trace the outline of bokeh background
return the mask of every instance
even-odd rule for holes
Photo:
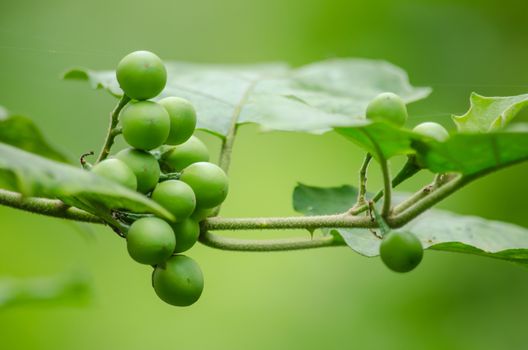
[[[127,255],[124,242],[105,227],[87,227],[0,207],[0,277],[26,277],[79,272],[90,276],[93,291],[90,300],[21,305],[0,310],[0,349],[131,349],[162,348],[197,349],[333,349],[358,348],[422,349],[525,349],[528,312],[528,269],[512,264],[479,257],[428,251],[422,265],[413,273],[401,276],[388,271],[378,259],[362,258],[345,247],[285,253],[234,253],[197,246],[188,253],[201,264],[207,285],[200,301],[190,308],[173,308],[159,301],[150,286],[150,268],[134,263]],[[73,157],[100,146],[107,126],[107,116],[115,101],[101,91],[92,91],[86,84],[59,81],[60,73],[73,66],[113,69],[122,56],[136,49],[151,49],[163,58],[204,62],[245,63],[282,60],[296,66],[331,57],[383,58],[408,70],[412,84],[434,87],[430,99],[411,105],[409,127],[428,118],[449,125],[449,114],[467,111],[470,91],[491,95],[519,94],[528,92],[528,15],[528,3],[512,0],[349,1],[319,0],[246,0],[142,1],[0,0],[0,105],[33,118],[52,142]],[[255,126],[242,127],[235,148],[231,173],[231,192],[223,210],[225,216],[291,215],[291,191],[298,181],[313,185],[329,186],[355,182],[362,155],[355,146],[333,133],[317,136],[274,132],[261,134]],[[528,166],[524,164],[495,174],[473,184],[441,204],[442,208],[528,226],[526,177]],[[300,232],[240,232],[239,236],[264,237],[308,234]],[[427,173],[401,187],[409,191],[429,180]],[[220,143],[210,135],[198,133],[213,151]],[[372,174],[369,184],[375,189],[381,184],[379,176]]]

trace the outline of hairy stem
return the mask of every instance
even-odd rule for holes
[[[256,218],[231,218],[213,217],[209,218],[202,223],[203,230],[265,230],[272,229],[276,230],[283,229],[306,229],[329,228],[374,228],[378,225],[368,217],[360,217],[342,214],[336,215],[305,216],[293,217],[278,217]]]
[[[396,227],[401,227],[442,200],[474,180],[477,177],[471,176],[465,176],[459,175],[437,188],[429,191],[424,191],[425,188],[419,191],[408,200],[402,203],[398,209],[400,213],[389,219],[389,225]],[[405,209],[401,209],[402,204],[404,204]]]
[[[339,240],[335,240],[333,236],[326,236],[312,239],[310,238],[296,238],[284,239],[262,240],[242,239],[230,238],[215,234],[206,231],[201,234],[199,239],[202,244],[214,248],[233,251],[250,251],[254,252],[275,251],[286,251],[306,249],[339,246],[345,245],[345,243]]]
[[[353,211],[357,207],[367,204],[365,198],[367,191],[367,176],[368,166],[373,156],[369,153],[367,153],[361,166],[359,173],[359,191],[357,201],[353,208],[349,212]]]
[[[54,217],[67,219],[84,222],[103,224],[105,223],[102,219],[98,217],[80,209],[66,205],[65,203],[59,200],[54,200],[50,199],[25,197],[18,193],[0,189],[0,203],[7,206],[35,213]]]
[[[121,133],[121,129],[117,127],[119,119],[119,114],[124,107],[130,100],[130,99],[127,95],[123,95],[116,106],[112,112],[110,116],[110,123],[104,143],[102,148],[97,158],[96,163],[98,163],[107,158],[110,152],[112,146],[114,142],[116,136]]]

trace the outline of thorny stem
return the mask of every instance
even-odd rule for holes
[[[114,142],[116,136],[121,133],[121,128],[117,128],[118,123],[119,119],[119,114],[121,111],[130,100],[130,99],[127,95],[123,95],[114,109],[111,114],[110,119],[110,123],[105,140],[102,148],[97,158],[96,163],[98,163],[107,158],[110,152],[112,146]]]

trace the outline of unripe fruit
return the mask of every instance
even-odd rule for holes
[[[115,157],[123,162],[132,170],[136,177],[137,181],[137,191],[144,193],[150,192],[157,185],[160,175],[160,167],[155,157],[151,153],[135,149],[129,148],[121,151],[116,154]]]
[[[228,179],[226,174],[221,168],[214,164],[206,162],[198,162],[191,165],[184,169],[180,178],[180,180],[188,184],[194,191],[196,198],[196,206],[200,208],[212,208],[222,203],[226,198],[228,191]]]
[[[212,207],[214,208],[196,208],[192,215],[191,216],[192,219],[198,222],[200,222],[208,217],[212,216],[214,214],[216,207]]]
[[[135,191],[137,188],[137,180],[135,175],[133,171],[122,161],[118,159],[113,158],[111,159],[106,159],[98,163],[91,168],[91,171],[96,174],[118,183]]]
[[[423,255],[423,248],[421,242],[414,234],[404,231],[393,231],[384,236],[380,246],[380,256],[385,265],[390,269],[396,272],[407,272],[412,270],[421,262]]]
[[[416,126],[413,130],[415,132],[432,138],[436,140],[441,142],[446,141],[449,137],[447,130],[441,125],[437,123],[433,122],[425,122]]]
[[[176,239],[173,231],[170,225],[161,219],[154,217],[146,217],[136,221],[131,225],[126,237],[128,253],[136,261],[143,264],[154,265],[162,262],[169,258],[173,253],[176,245]]]
[[[377,96],[367,105],[366,116],[369,120],[387,122],[397,126],[403,126],[407,119],[407,110],[404,101],[397,95],[393,93],[388,92],[382,93]]]
[[[152,276],[152,281],[153,287],[158,297],[167,303],[176,306],[187,306],[191,305],[197,301],[201,295],[204,287],[203,274],[198,264],[192,259],[183,255],[176,255],[171,257],[166,261],[156,266]]]
[[[173,214],[177,221],[181,221],[189,217],[194,211],[196,204],[196,200],[195,195],[191,187],[187,184],[178,180],[168,180],[158,184],[152,193],[152,199],[161,205],[171,213]]]
[[[169,172],[179,172],[191,164],[199,162],[205,162],[209,161],[209,152],[207,148],[201,140],[194,136],[191,136],[187,141],[179,145],[167,148],[163,152],[160,159],[160,164],[164,171]]]
[[[124,108],[120,114],[120,118],[122,127],[122,133],[124,138],[129,145],[135,148],[145,150],[150,150],[163,144],[169,135],[170,127],[170,117],[164,107],[152,101],[138,101],[131,102]]]
[[[197,241],[199,237],[200,233],[200,228],[199,224],[194,219],[188,218],[179,223],[173,224],[172,227],[176,237],[176,247],[174,251],[176,253],[181,253],[191,248]]]
[[[116,70],[116,76],[120,86],[126,95],[133,99],[140,100],[144,100],[152,98],[156,96],[162,91],[165,86],[167,78],[167,74],[164,64],[158,56],[148,51],[135,51],[124,57],[119,63]]]
[[[177,97],[168,97],[158,101],[167,111],[170,117],[170,132],[165,144],[176,145],[181,144],[189,139],[192,135],[196,126],[196,111],[190,102],[185,99]]]

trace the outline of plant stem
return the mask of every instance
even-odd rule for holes
[[[416,162],[415,156],[409,156],[405,164],[404,165],[392,180],[392,188],[396,187],[400,184],[414,175],[422,169],[418,166]],[[372,201],[376,202],[383,197],[384,190],[379,190],[372,199]]]
[[[368,164],[369,166],[371,159],[372,161],[372,155],[369,153],[367,153],[361,166],[359,173],[359,190],[357,202],[351,210],[360,206],[367,204],[365,198],[367,190],[367,178]]]
[[[262,240],[238,239],[225,237],[205,231],[201,234],[199,239],[202,244],[214,248],[233,251],[250,251],[254,252],[275,251],[286,251],[306,249],[339,246],[345,245],[343,241],[335,240],[332,235],[313,239],[307,238],[273,239],[274,240]]]
[[[202,225],[203,229],[208,230],[267,230],[272,229],[276,230],[281,229],[306,229],[329,228],[374,228],[378,225],[367,217],[360,217],[343,214],[335,215],[302,216],[288,217],[274,217],[252,218],[234,218],[212,217],[204,221]]]
[[[247,103],[248,99],[256,84],[259,80],[254,80],[249,84],[241,98],[239,102],[235,107],[233,113],[231,117],[230,126],[227,134],[223,140],[220,152],[219,161],[219,166],[224,170],[227,175],[231,161],[231,156],[238,126],[238,120],[243,107]]]
[[[403,203],[405,208],[405,209],[398,208],[399,214],[396,215],[388,220],[389,224],[394,227],[401,227],[451,194],[463,187],[476,178],[476,176],[466,176],[458,175],[458,176],[443,184],[441,187],[427,191],[421,190],[400,205],[401,208]]]
[[[112,112],[110,116],[110,123],[105,140],[105,141],[96,161],[96,164],[107,158],[110,152],[112,146],[114,142],[116,136],[121,133],[121,129],[117,127],[119,119],[119,114],[124,107],[130,100],[130,99],[127,95],[123,95],[116,106]]]
[[[389,215],[391,210],[392,192],[392,187],[390,171],[389,164],[388,160],[383,158],[379,160],[382,172],[384,185],[383,205],[381,215],[383,218],[387,218]]]
[[[102,219],[98,217],[80,209],[66,205],[65,203],[59,200],[46,199],[42,198],[33,198],[25,197],[18,193],[0,189],[0,203],[4,205],[23,210],[39,214],[78,221],[85,222],[102,224],[106,223]]]

